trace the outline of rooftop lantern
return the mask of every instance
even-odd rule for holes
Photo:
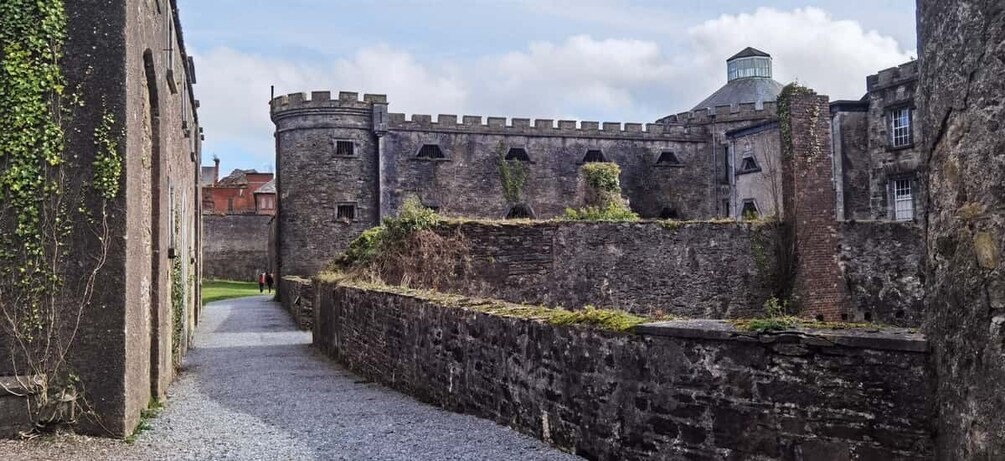
[[[747,78],[772,78],[772,59],[770,55],[762,51],[749,47],[742,51],[727,60],[727,69],[728,81]]]

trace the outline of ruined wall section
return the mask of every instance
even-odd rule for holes
[[[332,99],[330,92],[314,92],[309,99],[304,93],[282,96],[272,101],[272,118],[276,125],[278,208],[277,218],[278,246],[278,275],[313,275],[339,254],[354,239],[364,231],[378,224],[380,216],[379,191],[379,141],[374,132],[374,107],[386,101],[382,95],[367,95],[361,101],[356,93],[340,92],[337,99]],[[338,151],[339,141],[352,143],[352,156]]]
[[[938,459],[1005,459],[1005,392],[1001,391],[1005,378],[1005,228],[1005,138],[1002,134],[1005,63],[1002,59],[1005,36],[1005,11],[1000,0],[919,0],[918,7],[922,72],[919,81],[919,114],[925,129],[924,149],[930,177],[930,208],[927,213],[928,313],[924,330],[931,339],[935,371],[938,383]]]
[[[540,321],[491,315],[462,307],[448,307],[414,292],[406,294],[324,284],[317,289],[315,345],[355,373],[444,408],[494,420],[589,459],[609,460],[664,459],[789,459],[793,460],[858,459],[930,459],[932,451],[926,345],[922,337],[906,333],[808,332],[762,335],[744,334],[718,322],[674,322],[638,327],[634,333],[617,333],[572,326],[553,326]]]
[[[835,159],[835,177],[840,188],[838,192],[838,218],[848,220],[874,220],[872,209],[871,179],[873,160],[869,146],[868,128],[869,122],[868,103],[855,102],[847,104],[837,103],[831,104],[832,132],[832,140]]]

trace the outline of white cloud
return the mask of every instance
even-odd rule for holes
[[[688,33],[691,40],[691,61],[698,69],[723,75],[722,61],[745,46],[752,46],[773,55],[775,79],[784,83],[795,80],[835,99],[857,99],[865,93],[865,77],[882,69],[908,61],[916,52],[904,50],[893,38],[883,36],[874,31],[866,31],[856,21],[836,20],[826,11],[816,8],[803,8],[790,11],[781,11],[769,8],[760,8],[752,14],[726,15],[691,28]],[[713,89],[716,85],[703,85],[706,90]]]
[[[259,165],[272,159],[272,125],[268,117],[267,100],[269,85],[276,85],[277,94],[316,90],[340,90],[388,94],[392,112],[492,115],[519,117],[578,118],[606,121],[644,122],[688,109],[725,82],[725,58],[750,45],[773,54],[776,79],[784,83],[796,80],[836,99],[859,98],[864,92],[865,77],[881,69],[907,61],[913,53],[902,48],[894,39],[866,30],[854,21],[836,20],[824,10],[809,8],[784,11],[764,7],[750,14],[725,15],[689,28],[673,45],[676,53],[669,57],[658,42],[633,39],[598,39],[585,35],[572,36],[560,42],[532,42],[525,49],[463,61],[423,61],[396,46],[381,45],[360,49],[357,54],[327,62],[305,62],[251,55],[222,47],[198,56],[200,66],[197,93],[203,102],[201,116],[209,139],[207,155],[222,142],[253,154],[247,165]]]

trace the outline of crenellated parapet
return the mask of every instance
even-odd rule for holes
[[[513,136],[542,136],[645,139],[669,139],[701,142],[705,140],[705,130],[699,127],[679,126],[669,126],[657,123],[628,123],[543,119],[491,117],[445,114],[437,115],[435,121],[431,115],[414,114],[409,117],[402,113],[388,113],[388,130],[393,131],[426,131],[455,133],[490,134]]]
[[[340,114],[369,116],[372,112],[374,105],[387,105],[387,95],[375,94],[364,94],[361,100],[357,92],[339,92],[334,99],[331,91],[315,91],[310,93],[294,93],[276,97],[270,103],[270,111],[273,122],[282,118],[307,114]]]
[[[871,92],[875,90],[898,85],[908,82],[917,80],[918,76],[918,61],[912,61],[898,66],[883,70],[876,74],[867,77],[867,91]]]
[[[657,123],[669,126],[700,126],[708,124],[757,120],[771,118],[777,116],[777,106],[775,102],[765,102],[760,104],[754,103],[748,103],[732,105],[723,105],[695,110],[667,116],[658,120]]]

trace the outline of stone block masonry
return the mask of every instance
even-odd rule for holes
[[[436,231],[445,237],[460,236],[468,248],[469,270],[466,277],[457,277],[438,283],[437,289],[474,296],[483,296],[516,302],[557,306],[576,309],[591,305],[646,315],[664,314],[697,318],[735,318],[756,316],[761,313],[763,303],[776,292],[771,279],[775,267],[773,251],[777,228],[774,224],[724,223],[662,223],[656,222],[616,223],[538,222],[530,223],[467,222],[460,224],[447,224]],[[459,261],[434,259],[426,264],[443,264],[451,267],[426,267],[432,271],[450,273]],[[409,283],[422,283],[418,276]]]
[[[924,239],[922,227],[912,223],[888,222],[842,222],[840,226],[840,261],[850,300],[849,319],[858,322],[877,322],[882,324],[909,327],[921,327],[924,311],[925,284],[924,263]]]
[[[313,329],[314,321],[313,306],[315,297],[311,280],[292,276],[288,276],[281,279],[278,286],[278,296],[280,303],[285,310],[289,312],[300,329],[305,331],[309,331]]]
[[[927,276],[929,284],[925,330],[931,339],[938,387],[939,416],[939,459],[1005,460],[1005,264],[1005,137],[1002,132],[1005,110],[1001,100],[1005,92],[1005,9],[1001,0],[919,0],[918,9],[920,69],[918,106],[925,132],[924,148],[929,175],[929,209],[927,215]]]
[[[204,239],[203,254],[204,258],[203,277],[210,279],[249,281],[257,281],[257,275],[263,271],[275,270],[269,259],[269,246],[270,216],[247,215],[202,215]]]
[[[930,421],[926,344],[920,336],[904,333],[804,332],[762,336],[738,333],[722,322],[678,322],[637,327],[637,333],[617,333],[572,326],[555,326],[528,319],[500,317],[458,307],[446,307],[420,295],[395,293],[392,288],[363,288],[320,284],[317,293],[315,345],[358,374],[447,409],[491,419],[590,459],[611,460],[656,459],[692,459],[891,460],[930,459],[934,447]]]

